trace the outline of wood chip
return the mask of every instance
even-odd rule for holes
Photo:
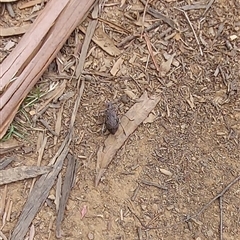
[[[112,68],[110,72],[113,76],[115,76],[119,70],[124,61],[122,58],[119,58],[115,63]]]
[[[18,35],[23,34],[30,28],[31,24],[25,24],[25,25],[18,27],[12,27],[6,28],[0,27],[0,36],[3,37]]]
[[[171,176],[172,176],[172,173],[169,171],[165,169],[162,169],[161,167],[160,172],[164,174],[164,175]]]
[[[34,1],[25,2],[21,4],[18,8],[21,10],[27,8],[32,7],[38,4],[43,4],[41,3],[46,2],[46,0],[32,0]]]

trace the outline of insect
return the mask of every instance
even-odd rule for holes
[[[105,126],[108,131],[112,134],[115,134],[119,127],[119,116],[118,118],[117,113],[111,102],[108,102],[107,104],[107,108],[105,114]]]

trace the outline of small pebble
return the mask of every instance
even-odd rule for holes
[[[88,239],[93,240],[94,238],[94,234],[90,232],[89,234],[88,232]]]

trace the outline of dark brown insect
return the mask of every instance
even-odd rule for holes
[[[108,131],[112,134],[115,134],[118,129],[119,125],[119,119],[117,115],[117,113],[111,102],[108,102],[107,104],[107,108],[105,114],[105,126]]]

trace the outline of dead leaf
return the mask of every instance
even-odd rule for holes
[[[157,115],[151,112],[147,118],[143,121],[144,124],[148,123],[152,123],[157,119]]]
[[[114,135],[110,134],[106,140],[105,139],[104,145],[99,148],[97,155],[97,164],[96,168],[97,172],[95,183],[97,186],[106,169],[117,152],[128,138],[136,129],[146,118],[160,100],[160,96],[155,96],[148,98],[146,90],[143,94],[129,110],[125,113],[121,119],[121,125],[117,131]]]
[[[118,56],[121,52],[114,44],[111,38],[101,29],[97,29],[92,39],[96,44],[110,55],[113,56]],[[86,29],[81,26],[79,26],[79,29],[84,33],[86,33]]]
[[[163,62],[160,66],[160,76],[166,76],[166,75],[169,71],[170,70],[173,59],[176,54],[175,53],[171,55],[167,61]]]
[[[173,56],[171,55],[166,52],[164,52],[163,55],[166,60],[168,60]],[[180,62],[175,59],[173,59],[172,64],[173,66],[178,67],[180,64]]]

